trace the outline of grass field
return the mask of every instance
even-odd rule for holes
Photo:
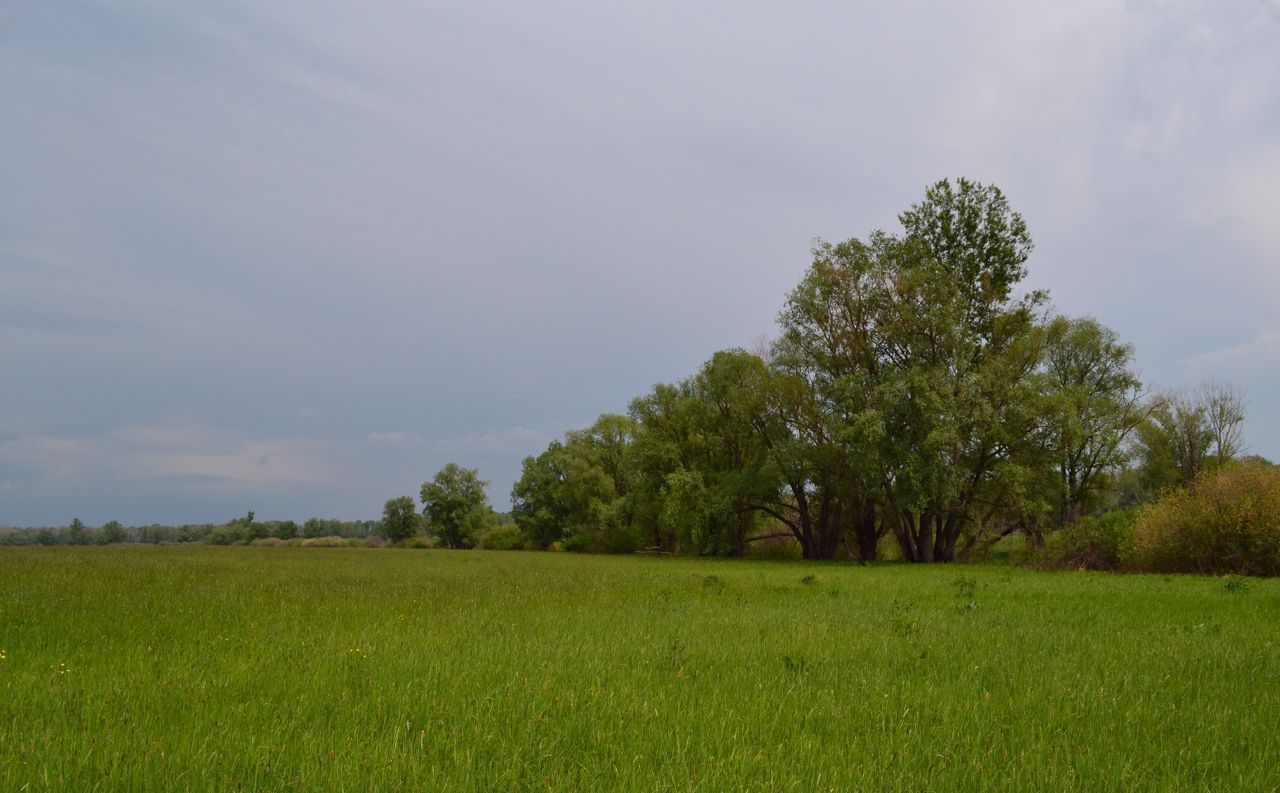
[[[521,553],[280,548],[112,547],[0,550],[0,790],[533,790],[1038,790],[1280,790],[1280,581],[1033,572],[1001,566],[882,567]]]

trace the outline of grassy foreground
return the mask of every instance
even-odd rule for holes
[[[1280,790],[1280,581],[1033,572],[995,567],[875,567],[483,552],[179,547],[0,549],[0,790],[877,790]]]

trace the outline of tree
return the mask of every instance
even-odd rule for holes
[[[385,503],[382,521],[382,533],[391,543],[398,543],[408,539],[418,532],[419,520],[415,503],[411,496],[402,496],[390,499]]]
[[[73,545],[82,545],[89,544],[91,539],[86,525],[78,518],[74,518],[69,528],[67,536],[67,543]]]
[[[327,528],[324,521],[316,517],[311,517],[306,520],[303,525],[302,534],[303,538],[316,538],[324,536]]]
[[[1126,442],[1147,415],[1142,403],[1142,384],[1133,369],[1133,346],[1120,343],[1117,334],[1091,318],[1070,319],[1059,315],[1047,327],[1043,369],[1046,382],[1046,445],[1057,473],[1054,497],[1057,524],[1066,526],[1080,516],[1090,495],[1101,487],[1107,472],[1119,470],[1129,457]]]
[[[1014,297],[1033,246],[1021,216],[1011,210],[998,188],[961,180],[939,182],[927,190],[924,200],[901,215],[902,235],[874,232],[866,243],[855,239],[835,245],[818,243],[810,270],[790,297],[780,319],[783,330],[776,357],[783,368],[807,383],[822,410],[810,423],[811,448],[821,456],[816,467],[828,481],[811,480],[794,495],[798,503],[812,495],[823,497],[822,510],[838,515],[836,531],[857,519],[869,546],[878,520],[889,524],[908,561],[952,561],[962,535],[970,545],[976,540],[982,505],[1009,491],[1019,475],[1016,451],[1031,442],[1036,429],[1036,389],[1031,375],[1040,359],[1042,337],[1035,316],[1047,296],[1037,291]]]
[[[1148,498],[1172,487],[1187,486],[1204,471],[1217,468],[1237,457],[1243,450],[1242,427],[1245,416],[1243,393],[1237,388],[1208,381],[1195,390],[1170,391],[1157,396],[1150,407],[1148,420],[1139,427],[1137,453],[1141,461],[1141,481]]]
[[[564,446],[558,441],[552,441],[546,451],[536,457],[529,456],[522,461],[522,476],[514,483],[511,495],[513,517],[522,530],[540,549],[564,539],[566,530],[571,522],[571,508],[565,497],[567,478]]]
[[[102,526],[98,535],[98,542],[101,544],[111,544],[124,542],[126,538],[126,533],[120,522],[115,520],[111,520]]]
[[[749,537],[763,514],[759,505],[776,500],[780,485],[757,426],[764,407],[763,385],[769,373],[760,357],[740,349],[717,352],[696,375],[675,385],[657,385],[649,395],[633,401],[629,412],[638,425],[630,448],[632,512],[633,519],[653,525],[655,543],[675,549],[677,541],[687,543],[703,555],[743,555]]]
[[[297,524],[292,520],[285,520],[277,523],[274,528],[273,535],[282,540],[287,540],[298,536],[299,528]]]
[[[1198,394],[1200,403],[1204,406],[1206,419],[1212,440],[1211,456],[1214,465],[1219,466],[1238,457],[1244,450],[1242,433],[1245,416],[1245,404],[1243,392],[1239,387],[1210,380],[1202,383]]]
[[[449,463],[430,481],[422,485],[420,497],[429,526],[444,546],[452,548],[472,547],[480,534],[494,523],[494,512],[489,506],[485,489],[489,483],[480,479],[477,470],[460,467],[454,463]]]

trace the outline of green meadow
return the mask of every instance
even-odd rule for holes
[[[1004,566],[876,565],[461,551],[169,546],[0,549],[0,791],[472,790],[1263,791],[1280,789],[1280,580],[1037,572]]]

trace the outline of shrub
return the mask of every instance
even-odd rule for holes
[[[1280,470],[1254,463],[1239,463],[1204,474],[1195,480],[1188,489],[1172,491],[1143,513],[1135,528],[1133,562],[1137,569],[1161,572],[1190,572],[1203,574],[1280,575]]]
[[[309,538],[304,539],[301,543],[301,547],[345,548],[349,547],[346,539],[339,536],[330,535],[321,537]]]
[[[249,545],[260,547],[279,547],[285,545],[285,541],[277,537],[264,537],[253,540]]]
[[[591,535],[585,532],[580,532],[567,536],[561,543],[563,550],[570,552],[588,552],[594,550]]]
[[[384,538],[377,536],[370,536],[363,541],[363,547],[368,548],[380,548],[385,547],[388,543]]]
[[[430,538],[419,535],[414,535],[403,542],[403,547],[414,549],[429,549],[434,547],[434,544]]]
[[[490,550],[519,550],[524,548],[526,540],[519,526],[512,524],[494,526],[482,535],[478,544],[478,548]]]
[[[1129,508],[1083,518],[1059,532],[1043,555],[1043,566],[1095,570],[1116,570],[1127,564],[1132,554],[1134,529],[1141,512],[1138,508]]]
[[[244,527],[236,524],[229,524],[216,527],[209,532],[206,538],[207,543],[213,545],[226,545],[239,544],[248,540]]]

